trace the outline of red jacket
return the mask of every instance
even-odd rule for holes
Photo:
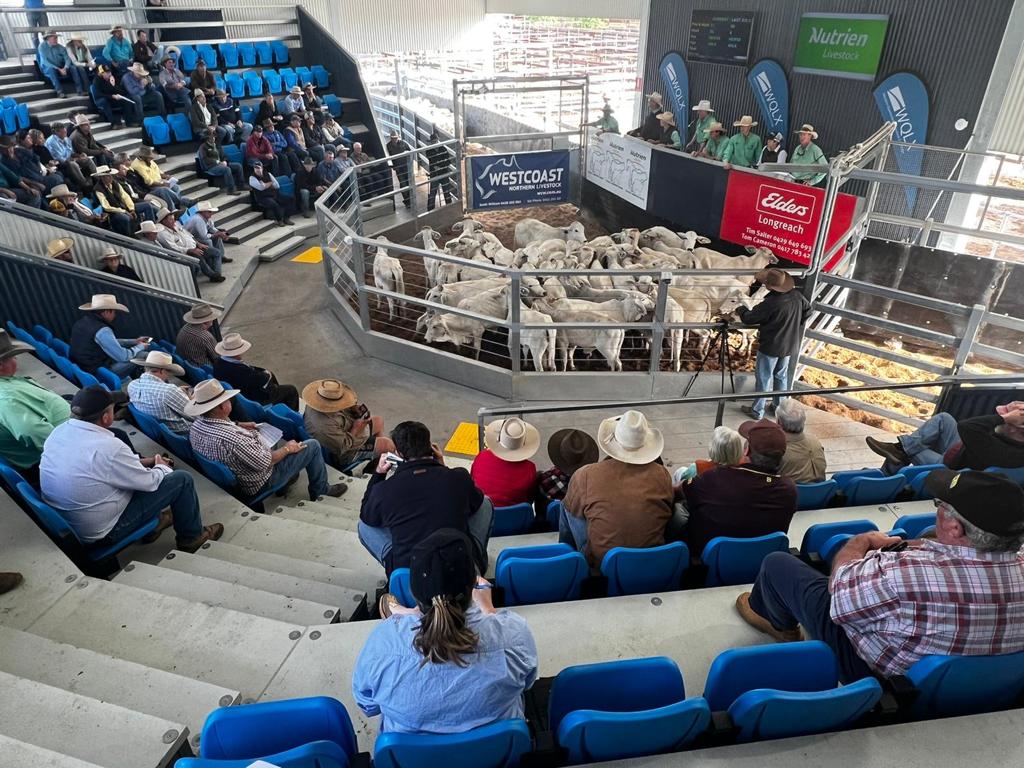
[[[537,471],[533,462],[528,460],[511,462],[499,458],[487,448],[475,457],[471,470],[471,475],[477,487],[490,498],[495,507],[505,507],[523,503],[532,503],[536,495]]]
[[[273,153],[272,147],[269,141],[264,137],[251,134],[246,143],[245,154],[247,158],[268,159]]]

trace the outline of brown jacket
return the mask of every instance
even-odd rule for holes
[[[797,434],[786,432],[787,447],[778,474],[790,477],[796,483],[813,483],[820,482],[825,479],[826,461],[824,450],[820,442],[814,437],[804,432]]]
[[[312,408],[307,404],[304,414],[304,424],[308,433],[337,458],[343,461],[350,455],[354,455],[361,445],[366,442],[367,432],[365,428],[357,435],[350,434],[354,421],[348,412],[322,413]]]

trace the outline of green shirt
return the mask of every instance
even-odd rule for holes
[[[606,132],[619,133],[620,131],[618,121],[613,117],[611,116],[603,117],[592,123],[601,130]]]
[[[708,140],[709,136],[708,129],[715,121],[715,116],[710,113],[703,118],[698,118],[694,126],[694,142],[699,145],[703,144]]]
[[[805,146],[798,144],[789,156],[788,162],[792,164],[800,164],[822,166],[827,167],[828,162],[821,150],[812,142]],[[809,171],[790,174],[795,181],[817,184],[826,176],[826,172]]]
[[[707,156],[716,160],[721,160],[726,147],[728,140],[724,137],[717,139],[713,137],[709,137],[704,147]]]
[[[667,136],[666,144],[675,149],[682,149],[681,139],[679,131],[673,128]]]
[[[54,393],[41,387],[30,379],[23,377],[0,377],[0,456],[18,468],[29,468],[39,463],[45,441],[55,427],[70,419],[70,405],[65,399]]]
[[[762,143],[760,137],[752,132],[744,138],[743,133],[737,133],[728,139],[721,158],[722,162],[728,162],[735,166],[742,167],[754,167],[757,163],[762,147]]]

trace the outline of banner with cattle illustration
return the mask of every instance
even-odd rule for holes
[[[884,120],[897,123],[892,138],[894,142],[908,145],[926,143],[929,117],[929,99],[925,84],[915,75],[908,72],[898,72],[885,79],[874,90],[875,101]],[[915,147],[898,145],[890,147],[901,173],[917,176],[922,172],[923,151]],[[918,193],[917,187],[905,186],[904,190],[907,203],[907,215],[913,215]]]
[[[651,164],[652,146],[643,141],[610,133],[592,136],[589,143],[586,167],[586,179],[641,209],[647,208]]]
[[[786,76],[781,66],[773,59],[761,59],[748,72],[747,79],[758,103],[762,119],[762,124],[765,128],[765,137],[778,133],[782,133],[784,145],[788,147],[790,139],[789,130],[789,91]]]
[[[468,158],[472,206],[474,210],[553,204],[567,202],[570,198],[570,150],[523,152],[505,154],[472,156]]]

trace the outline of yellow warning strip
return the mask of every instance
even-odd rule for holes
[[[477,424],[468,422],[461,422],[448,441],[444,448],[444,453],[453,453],[470,456],[476,456],[480,451],[477,429]]]

